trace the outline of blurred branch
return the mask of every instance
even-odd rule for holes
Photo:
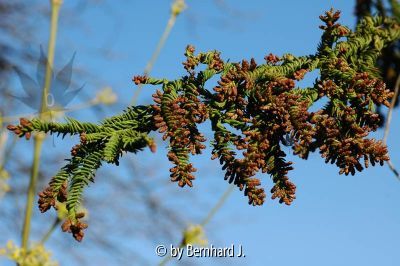
[[[215,205],[208,213],[204,220],[202,221],[200,225],[201,227],[205,227],[211,220],[215,215],[221,208],[235,188],[235,184],[233,183],[232,183],[219,199],[217,203]],[[172,258],[171,256],[165,256],[158,265],[161,266],[166,265]],[[182,248],[186,242],[185,239],[182,239],[179,248]]]
[[[390,129],[390,125],[392,117],[393,110],[396,103],[396,100],[399,92],[400,82],[400,74],[397,78],[395,86],[394,94],[388,111],[387,119],[386,121],[384,134],[383,141],[386,144],[388,136]]]
[[[97,98],[93,99],[88,101],[80,104],[77,104],[68,109],[64,111],[63,109],[63,112],[67,113],[80,110],[89,108],[98,105],[102,104],[106,104],[107,105],[112,103],[110,102],[105,103]],[[21,114],[13,116],[4,117],[2,121],[3,124],[10,123],[17,121],[19,118],[23,117],[27,118],[31,118],[35,117],[35,115],[31,113],[27,114]],[[43,118],[44,117],[50,117],[54,111],[57,112],[57,110],[48,110],[42,113]]]
[[[174,1],[171,7],[170,16],[164,31],[158,43],[154,52],[153,53],[151,58],[147,64],[144,71],[144,75],[147,76],[149,75],[155,63],[158,58],[161,51],[165,44],[165,43],[169,36],[172,29],[175,24],[177,16],[182,12],[183,12],[186,7],[185,0],[174,0]],[[140,84],[137,88],[134,94],[132,101],[132,105],[135,105],[139,95],[142,89],[143,84]]]
[[[12,156],[10,156],[16,144],[16,142],[18,138],[14,137],[9,147],[6,149],[5,150],[3,157],[3,158],[0,169],[4,167],[7,163],[11,157]]]
[[[62,220],[57,216],[53,223],[46,233],[45,233],[40,242],[40,244],[44,245],[47,240],[48,240],[51,235],[55,230],[58,226],[59,225],[60,225]]]
[[[29,236],[30,236],[31,222],[33,203],[36,191],[36,186],[38,177],[40,160],[41,153],[44,137],[38,134],[34,138],[34,149],[33,162],[32,164],[30,181],[28,189],[26,205],[25,217],[24,222],[22,233],[22,249],[26,252],[28,248]],[[54,60],[55,45],[58,26],[59,11],[62,4],[62,0],[51,0],[51,15],[50,36],[48,44],[48,61],[46,66],[45,85],[43,89],[41,108],[39,115],[40,118],[42,118],[43,114],[46,110],[47,106],[47,97],[51,82],[52,71],[51,70]]]
[[[387,144],[387,140],[390,129],[390,127],[392,116],[393,110],[395,106],[399,91],[400,85],[400,75],[398,75],[395,86],[394,95],[391,102],[387,116],[385,127],[384,135],[383,140],[382,140],[385,145]],[[390,159],[387,163],[389,167],[397,178],[398,179],[400,180],[400,176],[398,171],[396,169]]]
[[[215,215],[218,212],[229,197],[230,195],[233,191],[235,187],[236,186],[232,183],[224,193],[213,208],[211,209],[204,220],[202,221],[201,226],[206,226]]]

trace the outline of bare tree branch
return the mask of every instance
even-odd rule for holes
[[[394,93],[394,95],[391,102],[387,116],[385,127],[384,136],[382,141],[386,146],[388,136],[390,129],[390,125],[393,111],[399,91],[400,85],[400,74],[397,78]],[[392,171],[398,180],[400,181],[400,175],[391,161],[390,159],[387,163],[389,167]]]

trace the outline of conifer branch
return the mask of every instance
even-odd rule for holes
[[[31,120],[21,119],[20,125],[11,125],[7,128],[21,137],[29,137],[32,131],[47,132],[51,134],[80,134],[80,143],[71,150],[71,158],[40,195],[39,204],[42,211],[46,211],[58,201],[67,203],[69,218],[63,223],[63,230],[70,232],[79,242],[87,225],[79,220],[84,214],[76,212],[84,187],[94,180],[94,174],[103,162],[118,164],[121,155],[125,152],[138,152],[146,146],[155,151],[155,142],[147,135],[152,131],[163,133],[163,140],[169,140],[169,151],[167,155],[172,164],[170,178],[180,186],[193,186],[195,168],[190,161],[190,155],[202,154],[206,139],[197,126],[210,119],[214,138],[212,142],[212,159],[218,158],[225,173],[225,179],[239,188],[248,198],[249,204],[260,205],[264,203],[266,194],[259,178],[254,177],[260,171],[270,175],[274,184],[271,189],[272,199],[278,198],[280,203],[291,204],[295,198],[296,186],[289,180],[288,173],[293,169],[292,162],[287,161],[282,146],[291,146],[295,154],[304,159],[312,152],[318,151],[326,161],[338,166],[340,174],[354,174],[368,166],[389,161],[388,151],[385,144],[367,136],[379,127],[379,117],[375,112],[375,106],[384,105],[389,107],[389,101],[393,95],[380,79],[375,63],[382,49],[400,38],[400,25],[390,18],[366,17],[353,31],[337,23],[340,13],[330,10],[320,17],[324,23],[321,41],[316,54],[298,57],[287,53],[281,57],[271,54],[265,57],[265,63],[257,64],[254,59],[235,63],[224,61],[217,51],[195,54],[193,46],[188,46],[185,53],[186,60],[183,64],[188,74],[176,80],[159,79],[143,76],[134,77],[135,84],[162,85],[153,96],[154,104],[147,106],[131,106],[121,114],[106,119],[99,124],[85,123],[68,118],[66,123],[47,122],[36,119]],[[299,89],[295,84],[308,73],[317,69],[321,74],[312,87]],[[312,112],[308,109],[323,98],[329,101],[322,109]],[[218,84],[211,89],[207,87],[210,78],[219,78]],[[243,156],[236,155],[240,150]]]

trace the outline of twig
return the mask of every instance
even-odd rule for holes
[[[170,17],[165,28],[163,33],[158,43],[154,52],[153,53],[151,58],[146,65],[145,69],[144,70],[144,75],[147,76],[149,75],[155,63],[158,58],[161,51],[165,44],[165,43],[169,36],[172,29],[175,24],[177,16],[186,8],[185,1],[183,0],[174,0],[174,1],[171,8]],[[132,105],[135,105],[143,86],[142,84],[139,84],[137,88],[134,93],[134,95],[132,101]]]
[[[390,159],[387,163],[389,167],[392,171],[398,180],[400,181],[400,175],[398,171],[396,169]]]
[[[383,143],[386,144],[390,128],[390,125],[392,117],[393,110],[398,96],[400,85],[400,75],[399,75],[396,81],[394,95],[391,102],[387,116],[385,127],[384,135],[383,139]]]
[[[40,160],[41,151],[44,138],[40,135],[36,135],[34,138],[34,148],[33,161],[31,171],[30,179],[27,196],[24,223],[22,231],[22,247],[25,252],[28,250],[28,245],[30,233],[31,225],[31,221],[33,206],[34,199],[36,191],[36,186],[38,177]],[[59,11],[62,4],[62,0],[51,0],[51,15],[50,36],[48,44],[48,61],[46,66],[45,85],[43,89],[42,98],[41,109],[39,114],[39,118],[43,118],[43,113],[47,111],[47,97],[51,84],[51,68],[54,62],[55,43],[56,39],[58,24]]]
[[[235,187],[236,186],[232,183],[224,193],[213,208],[210,210],[206,217],[201,224],[202,227],[206,226],[218,211],[223,205],[233,191]]]
[[[52,225],[45,234],[42,238],[40,242],[42,245],[45,244],[45,243],[49,238],[54,231],[61,222],[62,221],[58,216],[54,221]]]
[[[86,102],[72,106],[68,109],[64,111],[63,112],[67,113],[79,110],[86,109],[100,104],[102,103],[96,100],[97,99],[93,99]],[[29,113],[25,113],[27,114],[21,114],[13,116],[8,116],[3,118],[2,123],[4,124],[8,124],[19,120],[19,118],[23,117],[27,118],[31,118],[35,117],[35,114]],[[42,113],[43,118],[44,117],[51,115],[52,111],[53,110],[48,110]]]
[[[200,225],[203,227],[207,225],[214,216],[221,208],[230,195],[233,191],[235,187],[234,183],[233,185],[232,183],[220,198],[214,207],[210,210],[205,218],[201,223]],[[167,264],[172,258],[171,256],[167,256],[163,258],[159,264],[159,266],[163,266]],[[184,241],[182,240],[180,245],[179,248],[182,248],[183,246]]]
[[[387,144],[387,140],[390,129],[390,125],[392,117],[393,110],[399,93],[400,83],[400,76],[399,74],[396,81],[394,95],[391,102],[387,116],[385,127],[384,136],[382,141],[385,145]],[[398,171],[396,169],[390,159],[387,163],[389,167],[392,171],[398,180],[400,180],[400,175]]]

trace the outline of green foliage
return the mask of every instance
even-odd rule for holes
[[[398,39],[385,46],[380,53],[378,60],[375,63],[379,70],[380,74],[388,89],[394,92],[396,87],[396,81],[400,72],[400,56],[399,52],[400,46],[400,40]],[[383,18],[389,17],[399,23],[400,21],[400,4],[398,0],[390,0],[386,1],[380,0],[364,0],[360,1],[356,1],[355,11],[358,21],[360,21],[372,14],[378,14]],[[384,124],[384,119],[385,117],[379,105],[377,108],[377,112],[380,116],[381,120],[380,124],[381,128]],[[394,101],[397,105],[399,101],[399,96],[398,94]],[[378,45],[382,45],[381,43],[377,43]]]
[[[186,49],[184,66],[188,74],[176,80],[157,79],[139,75],[133,79],[136,84],[162,85],[162,90],[154,93],[154,105],[130,107],[121,114],[106,119],[100,124],[84,123],[70,118],[64,123],[22,119],[19,126],[9,126],[17,135],[29,138],[32,131],[48,132],[52,134],[80,134],[81,142],[72,149],[70,160],[49,183],[49,187],[40,193],[40,210],[45,211],[58,202],[66,202],[69,216],[62,229],[71,232],[78,241],[83,238],[83,230],[88,226],[78,221],[83,215],[76,211],[84,189],[93,179],[95,172],[103,162],[118,164],[119,159],[124,152],[137,152],[147,146],[154,152],[155,142],[148,136],[148,132],[158,130],[169,143],[168,159],[175,165],[170,169],[172,181],[178,182],[179,186],[193,186],[195,169],[189,161],[190,155],[201,154],[206,140],[197,126],[210,119],[214,134],[212,159],[218,158],[225,172],[225,179],[234,184],[247,195],[250,205],[263,205],[266,195],[256,174],[261,171],[270,175],[274,184],[271,190],[272,197],[289,206],[295,198],[296,186],[289,180],[287,173],[293,169],[292,162],[287,162],[282,146],[291,146],[294,153],[305,160],[311,152],[319,151],[326,162],[335,163],[343,174],[354,174],[370,164],[380,163],[389,160],[386,146],[381,142],[367,137],[379,127],[379,118],[374,112],[374,106],[388,105],[392,94],[380,80],[376,65],[376,61],[382,49],[400,38],[400,29],[396,20],[378,17],[367,17],[361,21],[354,32],[338,23],[339,13],[332,10],[321,16],[323,34],[316,54],[299,57],[288,54],[278,57],[271,54],[265,57],[265,64],[257,64],[254,59],[238,63],[224,62],[217,51],[195,54],[192,45]],[[313,87],[299,88],[294,85],[312,70],[319,70],[320,74]],[[323,98],[328,99],[327,105],[316,112],[308,111],[312,105]],[[211,90],[206,87],[208,79],[219,76],[218,84]],[[243,156],[236,156],[240,150]]]
[[[56,207],[56,201],[61,202],[65,202],[69,213],[69,217],[70,227],[75,225],[79,222],[76,216],[83,190],[89,183],[94,181],[94,176],[96,171],[101,165],[102,161],[119,165],[119,159],[123,152],[137,152],[148,146],[154,149],[154,141],[147,135],[154,127],[151,122],[152,116],[150,107],[138,106],[136,107],[129,107],[123,114],[106,119],[101,124],[83,123],[71,118],[67,118],[65,123],[51,122],[34,119],[30,121],[26,119],[21,119],[21,125],[13,131],[17,133],[20,131],[20,135],[29,138],[31,131],[38,131],[65,136],[66,134],[75,135],[80,134],[81,143],[73,147],[71,151],[72,156],[68,163],[50,180],[49,187],[40,193],[39,206],[42,212],[47,211],[51,206]],[[75,237],[79,239],[83,236],[83,232],[78,232]]]

